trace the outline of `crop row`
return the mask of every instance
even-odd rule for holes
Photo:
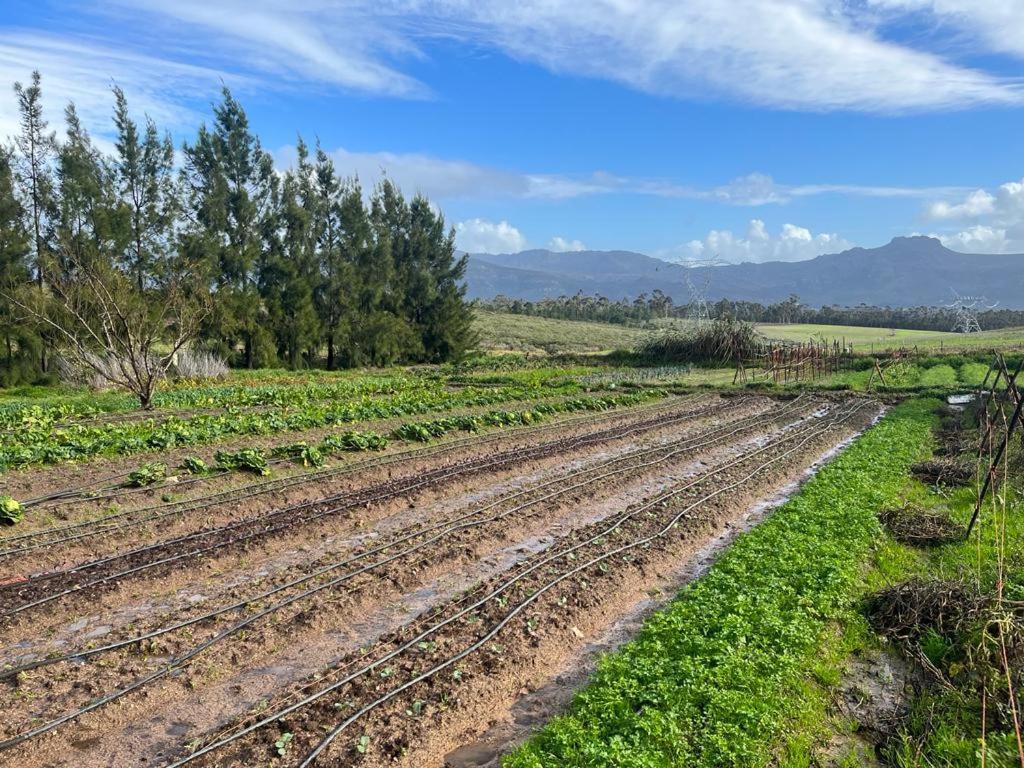
[[[440,389],[441,382],[400,374],[395,375],[354,377],[340,380],[295,384],[267,384],[251,386],[239,384],[226,384],[173,388],[160,391],[153,397],[156,409],[239,408],[260,407],[301,407],[315,402],[375,395],[385,395],[425,389]],[[0,429],[48,427],[60,422],[91,417],[100,414],[128,411],[137,408],[137,400],[122,394],[108,393],[76,398],[48,399],[44,401],[20,401],[0,406]]]
[[[198,414],[185,418],[173,417],[106,424],[72,424],[58,430],[45,425],[25,426],[6,437],[0,450],[0,469],[80,460],[101,455],[123,455],[209,443],[236,436],[256,436],[336,426],[357,422],[415,415],[458,408],[486,406],[516,400],[531,400],[577,393],[579,385],[569,383],[543,387],[464,388],[457,391],[424,388],[380,397],[364,396],[350,400],[313,403],[300,408],[265,412]]]
[[[455,432],[475,433],[489,427],[523,426],[538,423],[553,414],[586,411],[602,411],[636,405],[663,396],[664,392],[650,390],[631,394],[573,398],[568,400],[536,404],[533,408],[518,410],[495,410],[480,414],[453,416],[428,421],[406,422],[387,434],[371,431],[348,431],[329,435],[317,444],[302,441],[280,445],[267,452],[257,448],[246,448],[235,451],[216,451],[215,463],[211,465],[196,457],[186,457],[178,468],[192,475],[203,475],[227,471],[243,471],[265,476],[271,473],[271,459],[287,459],[308,467],[321,467],[330,456],[342,453],[385,450],[391,439],[408,442],[428,442]],[[160,462],[148,462],[128,474],[124,484],[129,487],[151,486],[167,477],[167,466]]]
[[[771,763],[775,746],[799,706],[800,684],[830,619],[848,608],[855,595],[861,567],[879,531],[877,509],[896,498],[908,468],[928,442],[931,404],[919,401],[902,404],[823,470],[767,521],[737,541],[699,581],[683,591],[674,603],[651,618],[634,641],[602,661],[591,683],[575,699],[569,710],[502,762],[508,768],[539,768],[543,766],[682,765],[702,767],[765,765]]]

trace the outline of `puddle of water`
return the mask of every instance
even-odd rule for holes
[[[977,397],[976,393],[963,393],[961,394],[955,394],[947,397],[947,404],[955,406],[964,406],[974,401]]]

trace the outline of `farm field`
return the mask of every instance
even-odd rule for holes
[[[673,370],[634,375],[608,370],[535,368],[508,372],[396,372],[355,376],[265,377],[240,403],[234,379],[222,387],[183,387],[162,392],[154,411],[141,414],[114,397],[65,405],[46,397],[11,399],[3,410],[7,462],[0,493],[22,503],[19,524],[0,529],[0,765],[45,766],[457,765],[469,768],[510,747],[488,729],[497,720],[511,722],[525,696],[586,668],[585,649],[621,621],[649,609],[654,595],[669,596],[697,572],[698,564],[755,521],[756,504],[788,488],[830,450],[868,426],[882,406],[864,396],[681,393],[652,383],[672,378]]]
[[[850,326],[803,324],[757,324],[756,329],[766,337],[785,341],[804,342],[811,340],[826,340],[843,339],[852,344],[857,352],[867,353],[873,347],[877,352],[888,348],[905,347],[917,347],[922,351],[940,351],[1003,349],[1021,348],[1024,344],[1024,329],[1017,328],[986,331],[974,334],[964,334],[930,331]]]
[[[632,349],[639,341],[657,331],[604,323],[555,319],[476,310],[475,327],[480,336],[480,348],[489,351],[514,351],[532,354],[589,353],[620,349]],[[757,331],[769,339],[796,342],[826,339],[844,339],[860,353],[879,352],[890,348],[916,347],[922,352],[968,352],[994,349],[1017,350],[1024,348],[1024,329],[1014,328],[986,331],[976,334],[851,326],[804,324],[756,324]],[[659,328],[679,328],[688,326],[685,320],[654,321]]]
[[[499,351],[518,351],[537,354],[601,352],[616,349],[630,349],[644,336],[649,335],[651,331],[614,324],[556,319],[476,310],[474,328],[480,334],[480,349]]]

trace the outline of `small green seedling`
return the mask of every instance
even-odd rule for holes
[[[357,741],[355,747],[356,751],[360,754],[366,754],[368,748],[370,743],[370,738],[366,735],[361,735]]]
[[[276,740],[274,745],[277,753],[280,756],[285,756],[289,746],[293,738],[293,734],[290,732],[285,732],[281,737]]]

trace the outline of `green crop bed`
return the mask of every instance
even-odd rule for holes
[[[377,396],[364,395],[254,412],[230,410],[225,413],[195,415],[184,418],[168,417],[107,424],[74,423],[55,429],[52,417],[42,416],[37,419],[23,419],[17,428],[6,435],[0,450],[0,468],[59,463],[104,455],[123,455],[211,443],[237,436],[255,436],[344,425],[359,422],[448,411],[458,408],[489,406],[512,401],[529,401],[550,397],[574,395],[582,388],[571,380],[536,386],[463,387],[452,391],[439,382],[397,393]]]

